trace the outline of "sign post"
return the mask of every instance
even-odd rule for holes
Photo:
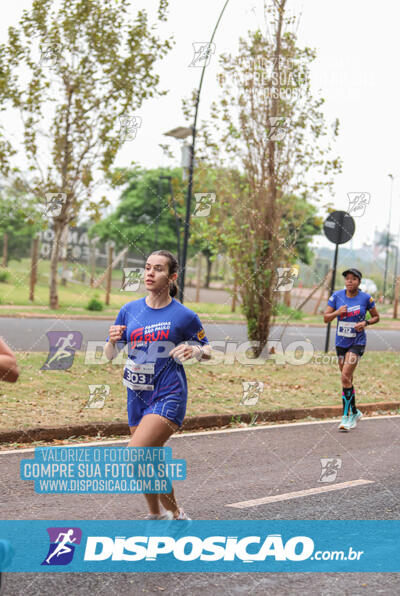
[[[337,262],[339,245],[346,243],[353,237],[355,230],[355,221],[346,211],[333,211],[324,222],[323,230],[329,241],[335,244],[335,249],[333,267],[331,282],[331,290],[330,295],[334,293]],[[329,322],[327,328],[325,346],[325,353],[329,352],[329,343],[331,322]]]

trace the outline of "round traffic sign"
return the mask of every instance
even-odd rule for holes
[[[355,221],[346,211],[334,211],[328,216],[324,223],[323,229],[326,236],[332,243],[339,244],[343,244],[349,241],[353,237],[355,230]]]

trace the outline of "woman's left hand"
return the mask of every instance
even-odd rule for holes
[[[359,332],[363,330],[367,325],[365,320],[363,321],[359,321],[361,322],[356,323],[355,328],[356,332]]]
[[[195,347],[191,345],[184,343],[186,344],[181,344],[172,349],[169,355],[179,362],[183,362],[193,357],[196,351]]]

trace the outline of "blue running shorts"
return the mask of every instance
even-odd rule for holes
[[[132,396],[128,395],[127,405],[128,419],[129,426],[137,426],[145,415],[150,414],[157,414],[173,422],[179,426],[182,426],[186,411],[187,399],[179,395],[170,395],[154,400],[151,404],[147,404],[136,396]]]

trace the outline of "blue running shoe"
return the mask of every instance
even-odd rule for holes
[[[349,428],[351,429],[356,427],[357,423],[362,417],[363,415],[360,410],[357,409],[357,411],[355,414],[351,414],[349,417],[350,421]]]

